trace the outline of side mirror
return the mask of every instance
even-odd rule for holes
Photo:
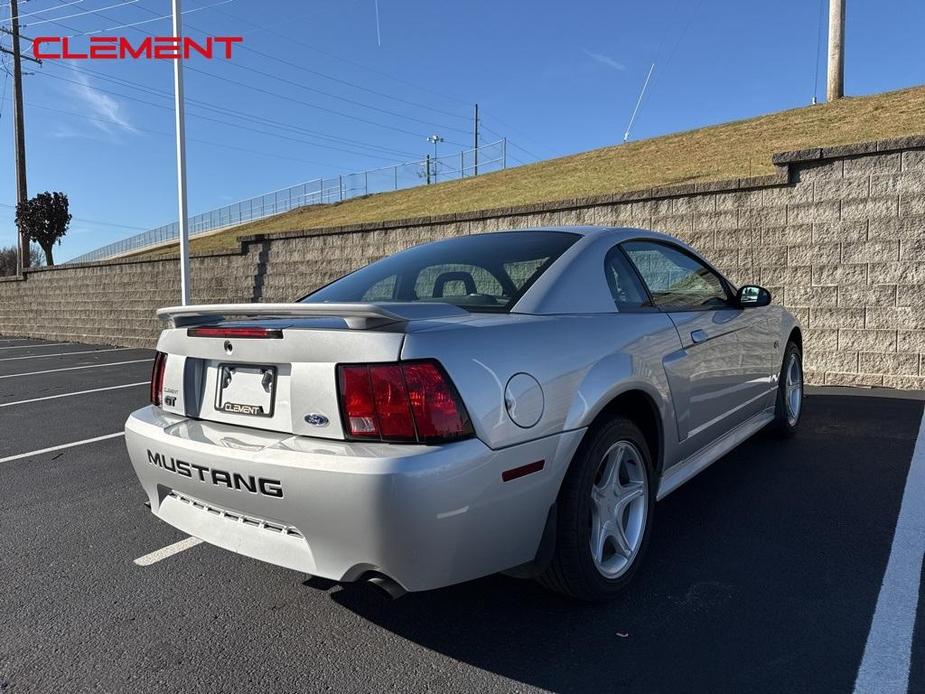
[[[757,285],[744,285],[738,291],[736,299],[739,307],[743,309],[767,306],[771,303],[771,295],[769,291]]]

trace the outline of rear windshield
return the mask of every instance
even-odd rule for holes
[[[576,234],[565,232],[524,232],[501,232],[459,237],[415,247],[373,263],[322,288],[302,299],[306,302],[438,302],[454,304],[471,311],[507,311],[551,264],[580,237]]]

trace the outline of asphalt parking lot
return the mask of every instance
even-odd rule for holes
[[[338,586],[190,541],[149,514],[119,437],[128,412],[147,403],[151,351],[0,338],[0,692],[125,691],[436,691],[851,692],[860,673],[859,691],[925,692],[925,601],[922,588],[921,544],[925,523],[912,499],[925,495],[909,473],[924,408],[919,399],[826,394],[808,396],[801,432],[786,442],[762,433],[660,503],[649,554],[632,588],[617,601],[603,606],[571,603],[531,583],[500,576],[391,601],[370,586]],[[910,534],[893,540],[902,505]],[[909,593],[909,556],[920,562]]]

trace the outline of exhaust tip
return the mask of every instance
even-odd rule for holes
[[[372,574],[366,578],[367,582],[377,587],[388,595],[391,599],[395,600],[404,596],[407,592],[401,585],[392,579],[382,574]]]

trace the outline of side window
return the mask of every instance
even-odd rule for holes
[[[639,272],[657,306],[665,310],[683,310],[728,306],[728,297],[724,284],[718,275],[700,261],[679,248],[666,243],[643,241],[624,242],[622,247]]]
[[[610,250],[605,259],[605,268],[606,278],[618,310],[630,310],[652,305],[636,274],[618,246]]]
[[[372,302],[379,301],[393,301],[397,279],[397,275],[391,275],[377,282],[367,289],[362,297],[362,301],[368,301]]]

